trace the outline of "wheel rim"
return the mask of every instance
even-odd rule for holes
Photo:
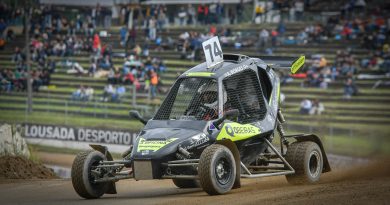
[[[320,158],[320,154],[316,151],[314,151],[310,154],[309,163],[309,172],[311,176],[311,177],[315,178],[319,175],[320,171],[320,166],[321,168],[320,162],[321,162]]]
[[[230,162],[224,157],[222,157],[218,159],[215,165],[215,175],[218,183],[222,185],[226,185],[230,181],[232,169]]]
[[[88,168],[88,178],[90,183],[92,184],[96,184],[95,181],[97,178],[98,180],[98,176],[96,174],[92,173],[93,169],[91,168],[94,166],[98,166],[100,162],[99,160],[94,160]],[[96,171],[100,171],[100,169],[95,169]]]

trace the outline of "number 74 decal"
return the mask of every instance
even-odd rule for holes
[[[214,66],[222,62],[223,62],[223,54],[218,37],[216,36],[202,43],[203,49],[205,56],[208,69],[209,68]]]

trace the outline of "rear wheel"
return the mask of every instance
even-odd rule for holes
[[[286,175],[288,182],[292,184],[308,184],[316,182],[320,179],[323,167],[323,158],[321,150],[317,144],[313,142],[308,141],[304,142],[295,142],[291,144],[288,148],[285,158],[294,169],[296,174]]]
[[[94,183],[94,180],[98,177],[96,174],[92,174],[91,169],[92,171],[92,166],[95,166],[99,164],[99,162],[105,160],[106,158],[101,152],[95,151],[89,150],[91,151],[87,151],[79,153],[74,160],[71,171],[72,183],[75,190],[78,194],[80,196],[87,199],[93,199],[101,197],[108,189],[108,183]]]
[[[232,152],[226,147],[222,145],[215,144],[208,147],[201,153],[199,164],[198,171],[201,187],[210,195],[214,195],[223,194],[231,190],[233,186],[235,180],[236,174],[236,168],[234,158]]]
[[[179,188],[198,188],[199,186],[199,182],[197,180],[187,179],[172,179],[173,183]]]

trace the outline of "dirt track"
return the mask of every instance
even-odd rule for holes
[[[103,204],[135,204],[139,205],[146,204],[165,204],[169,205],[180,204],[190,205],[191,204],[225,204],[390,204],[390,162],[387,160],[381,163],[362,167],[356,167],[352,170],[338,170],[324,175],[320,183],[315,185],[297,186],[288,185],[284,177],[278,177],[244,180],[242,188],[234,190],[227,195],[219,196],[209,196],[204,192],[199,189],[178,189],[172,184],[170,180],[148,181],[140,181],[128,180],[117,183],[118,195],[105,195],[102,199],[94,200],[84,200],[77,196],[72,187],[70,180],[27,181],[3,181],[0,185],[0,194],[1,204],[92,204],[96,205]]]

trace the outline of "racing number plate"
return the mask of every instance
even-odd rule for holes
[[[134,161],[134,167],[133,165],[134,171],[134,178],[137,180],[142,180],[153,179],[152,161]]]
[[[223,54],[219,40],[217,36],[216,36],[202,43],[203,49],[205,55],[207,67],[210,68],[218,64],[223,62]]]

